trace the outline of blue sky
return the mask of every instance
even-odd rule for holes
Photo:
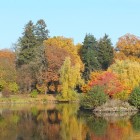
[[[130,33],[135,35],[140,36],[140,0],[0,0],[0,49],[6,48],[10,48],[18,39],[22,34],[25,24],[31,19],[35,24],[38,19],[44,19],[50,32],[50,37],[57,36],[62,36],[69,37],[74,39],[74,43],[82,43],[84,39],[86,33],[90,33],[94,35],[98,39],[104,35],[105,33],[109,35],[114,45],[115,45],[119,37],[127,33]]]

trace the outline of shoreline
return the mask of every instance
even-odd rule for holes
[[[77,101],[60,101],[56,99],[55,95],[39,95],[35,98],[30,97],[29,95],[24,94],[22,95],[12,95],[9,97],[0,97],[0,105],[6,105],[21,104],[32,104],[36,105],[41,104],[55,104],[76,103],[78,104],[79,103],[78,99]],[[113,113],[111,114],[118,113],[128,113],[137,112],[139,111],[136,107],[132,106],[127,102],[123,102],[115,100],[114,101],[110,101],[105,103],[105,104],[101,106],[97,106],[96,108],[89,108],[91,109],[81,107],[78,109],[82,110],[89,111],[93,113],[94,114],[108,114]]]

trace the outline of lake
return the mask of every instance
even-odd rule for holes
[[[0,105],[0,140],[140,140],[140,114],[138,113],[134,115],[130,116],[127,114],[124,116],[120,114],[117,115],[115,114],[106,115],[102,117],[94,115],[90,112],[80,111],[78,104],[50,104],[48,105]]]

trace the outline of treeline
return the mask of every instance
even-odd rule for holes
[[[120,37],[115,47],[113,47],[111,40],[108,35],[105,34],[101,39],[97,39],[91,34],[86,34],[83,43],[75,45],[72,39],[58,36],[59,37],[49,37],[49,31],[46,24],[44,20],[40,19],[34,24],[31,20],[25,25],[23,33],[16,43],[14,51],[6,50],[0,50],[0,91],[5,95],[20,93],[38,93],[42,94],[51,93],[57,94],[58,99],[67,100],[73,100],[77,98],[77,92],[87,92],[91,90],[95,86],[100,86],[104,88],[105,93],[111,97],[120,98],[126,99],[133,89],[137,86],[139,86],[140,80],[140,39],[134,35],[128,34]]]

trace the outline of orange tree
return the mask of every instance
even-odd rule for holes
[[[16,83],[17,77],[16,73],[15,60],[15,55],[12,51],[8,50],[1,50],[0,53],[0,90],[5,89],[8,91],[13,92],[17,92],[18,88],[17,84]]]
[[[111,97],[115,96],[114,95],[119,93],[123,91],[125,87],[123,85],[119,80],[117,74],[114,73],[110,71],[102,71],[98,72],[92,72],[90,76],[90,79],[87,84],[82,87],[82,91],[85,92],[89,91],[89,89],[90,91],[92,87],[96,86],[100,86],[104,88],[104,92],[110,96]]]
[[[116,48],[117,52],[116,50],[114,59],[124,60],[127,59],[135,60],[140,62],[140,50],[139,52],[140,48],[140,38],[134,35],[130,34],[127,34],[123,36],[119,38],[119,39],[116,45],[117,46]]]
[[[61,86],[59,81],[60,75],[59,73],[60,69],[64,62],[66,57],[70,57],[71,61],[71,66],[78,65],[76,64],[80,65],[80,69],[82,72],[83,68],[83,64],[78,54],[78,50],[74,44],[72,39],[61,37],[52,37],[54,38],[49,38],[49,39],[44,41],[45,51],[45,56],[47,59],[47,70],[45,72],[45,77],[44,81],[46,84],[49,91],[54,92],[58,91],[58,93],[61,89]]]

